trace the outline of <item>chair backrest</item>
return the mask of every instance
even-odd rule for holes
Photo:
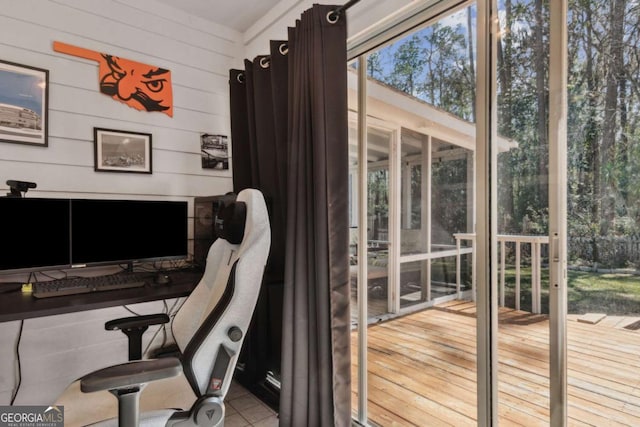
[[[176,342],[182,353],[184,372],[197,396],[211,394],[212,386],[216,395],[222,396],[226,395],[242,344],[254,311],[260,290],[271,241],[270,225],[264,197],[260,191],[253,189],[245,189],[240,192],[235,201],[223,206],[216,218],[216,228],[219,237],[210,248],[203,277],[175,316],[171,326]],[[226,362],[226,370],[215,366],[219,361]]]

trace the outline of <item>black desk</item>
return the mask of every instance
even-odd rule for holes
[[[29,294],[24,294],[19,291],[0,294],[0,322],[32,318],[76,312],[166,299],[188,296],[198,283],[203,273],[195,270],[176,270],[167,272],[171,278],[171,284],[165,285],[153,284],[142,287],[119,290],[86,293],[74,295],[45,298],[36,298]]]

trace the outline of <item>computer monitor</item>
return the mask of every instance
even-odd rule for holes
[[[85,266],[91,266],[144,261],[179,260],[188,258],[188,203],[180,201],[79,199],[19,198],[0,198],[0,223],[2,227],[2,237],[0,241],[0,274],[7,274]]]
[[[2,198],[0,200],[0,224],[2,228],[0,242],[0,272],[8,273],[39,270],[49,268],[53,269],[70,267],[71,262],[70,253],[70,201],[66,199],[26,198]]]
[[[156,261],[174,259],[186,259],[188,255],[188,202],[176,201],[83,199],[73,199],[71,207],[71,243],[72,253],[71,262],[73,267],[142,261]]]

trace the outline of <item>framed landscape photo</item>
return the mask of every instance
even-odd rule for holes
[[[94,151],[95,171],[116,172],[139,173],[152,174],[152,135],[147,133],[132,132],[100,128],[94,128]]]
[[[46,147],[48,143],[48,70],[33,67],[0,60],[0,142],[5,142],[34,145]]]

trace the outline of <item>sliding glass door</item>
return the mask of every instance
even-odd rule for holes
[[[492,80],[496,95],[496,119],[493,130],[498,136],[514,142],[518,146],[508,151],[495,153],[490,171],[494,172],[497,200],[492,200],[491,213],[495,222],[490,244],[498,257],[491,265],[492,295],[497,301],[498,332],[497,337],[498,393],[497,418],[503,422],[520,422],[527,419],[527,425],[549,425],[551,381],[550,377],[549,236],[551,219],[550,199],[556,191],[550,188],[550,145],[548,128],[549,14],[542,1],[513,0],[498,2],[499,36],[493,39],[497,75]]]
[[[471,39],[475,30],[473,13],[465,7],[443,11],[438,20],[423,24],[363,55],[348,66],[350,92],[352,183],[352,261],[353,387],[354,417],[363,423],[374,425],[475,425],[476,413],[475,327],[472,276],[474,207],[475,127],[473,121],[475,82],[473,68],[475,55]]]
[[[640,116],[640,69],[639,65],[640,39],[640,7],[636,1],[618,0],[606,2],[590,1],[570,2],[568,14],[569,107],[567,173],[569,203],[567,209],[568,259],[567,330],[568,344],[568,417],[570,422],[597,425],[640,425],[640,395],[637,387],[640,381],[640,279],[638,272],[640,258],[636,248],[640,223],[638,198],[640,154],[638,147]]]
[[[354,60],[349,69],[352,149],[353,365],[353,416],[364,425],[497,425],[564,425],[567,421],[567,324],[567,295],[566,216],[567,168],[566,1],[548,2],[537,0],[428,1],[403,18],[391,19],[397,27],[382,29],[368,41],[354,42]]]

